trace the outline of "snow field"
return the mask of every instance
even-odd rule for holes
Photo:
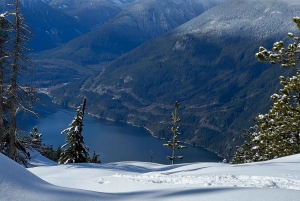
[[[219,175],[205,176],[183,175],[176,175],[172,176],[168,175],[127,175],[117,174],[112,176],[112,177],[129,179],[130,180],[144,183],[145,184],[150,183],[165,184],[178,185],[200,187],[205,187],[209,186],[216,187],[248,187],[271,188],[280,188],[285,189],[300,190],[300,181],[298,181],[287,179],[271,177],[253,176],[243,175],[239,176],[233,175]],[[104,181],[107,183],[109,181]]]
[[[235,165],[219,163],[195,163],[168,165],[162,165],[153,163],[137,162],[121,162],[102,164],[75,164],[59,165],[46,159],[36,153],[32,161],[33,167],[26,169],[0,154],[0,201],[30,201],[34,200],[45,201],[61,200],[68,201],[77,201],[86,200],[90,201],[111,200],[140,200],[187,201],[191,200],[204,201],[230,201],[234,200],[247,201],[280,201],[285,200],[294,201],[298,201],[300,196],[300,154],[268,161],[248,164]]]

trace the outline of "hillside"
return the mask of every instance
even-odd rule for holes
[[[31,40],[29,44],[29,48],[31,49],[31,52],[37,52],[48,49],[56,47],[73,39],[87,32],[85,28],[80,24],[76,20],[76,19],[58,10],[54,9],[45,3],[40,0],[32,0],[30,1],[22,1],[21,11],[25,18],[26,22],[29,26],[29,30],[34,33],[30,36]],[[7,4],[11,4],[11,1],[7,0],[2,0],[0,3],[0,8],[3,12],[10,11],[14,8],[11,6],[7,6]]]
[[[67,14],[72,17],[73,17],[82,25],[89,31],[91,31],[101,27],[112,19],[123,9],[121,5],[107,0],[84,0],[86,1],[78,0],[71,0],[73,1],[65,0],[49,0],[48,4],[52,7]]]
[[[85,4],[81,1],[51,0],[48,4],[59,11],[74,17],[85,24],[95,23],[89,19],[102,20],[102,16],[108,14],[110,21],[102,25],[97,22],[93,25],[100,27],[71,41],[64,45],[53,49],[37,53],[30,56],[35,62],[35,76],[29,80],[26,76],[21,82],[32,83],[40,87],[55,87],[70,82],[81,83],[81,81],[77,82],[78,79],[92,75],[99,74],[109,63],[123,54],[133,49],[149,39],[154,38],[168,31],[197,16],[212,7],[223,2],[225,0],[219,0],[209,1],[205,0],[181,1],[170,0],[166,1],[150,1],[146,0],[132,1],[120,1],[88,0],[89,4]],[[104,14],[101,12],[104,8],[109,10]],[[101,14],[100,18],[97,14]]]
[[[94,65],[98,65],[102,63],[109,62],[116,59],[123,54],[132,50],[146,41],[161,35],[173,29],[197,16],[212,7],[224,1],[224,0],[205,1],[201,0],[184,1],[168,0],[163,1],[159,0],[147,1],[149,0],[139,0],[131,3],[122,8],[122,11],[115,16],[110,21],[100,28],[86,34],[71,41],[59,49],[50,50],[38,55],[39,58],[50,58],[48,57],[73,61],[85,66],[93,64]]]
[[[76,83],[72,83],[53,92],[54,101],[74,105],[83,95],[93,103],[90,112],[101,117],[129,122],[150,129],[153,135],[161,138],[170,137],[165,128],[175,100],[181,104],[179,112],[182,118],[181,127],[181,139],[190,144],[207,148],[220,154],[224,157],[231,158],[235,150],[235,146],[243,142],[242,131],[253,124],[252,119],[258,114],[266,111],[271,103],[268,97],[279,89],[278,80],[278,75],[290,73],[279,68],[260,63],[255,59],[254,55],[260,46],[271,47],[274,42],[286,38],[286,32],[297,32],[291,18],[298,15],[298,1],[269,0],[265,1],[259,0],[228,0],[193,19],[172,31],[160,37],[144,43],[140,46],[111,63],[102,73]],[[68,98],[76,96],[80,98]]]
[[[38,155],[32,161],[36,167],[26,169],[0,154],[0,158],[1,162],[0,167],[0,194],[2,200],[27,201],[37,200],[44,201],[62,200],[67,201],[87,200],[91,201],[95,200],[159,200],[168,201],[190,200],[205,201],[230,201],[234,200],[247,201],[257,200],[272,201],[279,201],[284,200],[295,201],[299,199],[300,194],[299,155],[291,156],[269,161],[249,164],[235,165],[216,163],[195,163],[175,165],[162,165],[153,163],[133,162],[124,162],[101,164],[77,164],[59,165],[51,164],[47,161],[43,163],[44,159]]]

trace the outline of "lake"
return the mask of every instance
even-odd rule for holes
[[[132,126],[122,122],[115,122],[97,118],[89,115],[85,115],[84,122],[84,130],[82,134],[84,137],[85,144],[89,147],[91,155],[95,150],[100,156],[101,163],[124,161],[138,161],[151,162],[151,151],[154,162],[164,164],[170,164],[166,157],[172,155],[172,150],[162,146],[165,142],[165,140],[154,138],[146,129]],[[71,123],[77,111],[74,109],[63,108],[59,106],[43,107],[40,106],[35,109],[39,113],[40,118],[30,115],[20,121],[21,130],[21,134],[29,134],[34,126],[38,127],[39,133],[43,134],[42,139],[44,144],[53,145],[54,149],[64,144],[66,135],[64,134],[59,134]],[[218,162],[224,160],[216,154],[207,150],[200,148],[187,145],[188,149],[175,150],[175,155],[185,156],[182,160],[176,160],[175,163],[204,162]]]

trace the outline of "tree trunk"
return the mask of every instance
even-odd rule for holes
[[[2,152],[3,148],[2,143],[3,145],[4,130],[3,115],[4,111],[3,102],[3,63],[1,58],[0,63],[0,153]],[[0,47],[1,55],[2,57],[2,50],[3,45],[1,42]]]
[[[8,22],[5,18],[5,16],[0,18],[0,154],[3,149],[3,140],[5,136],[4,121],[4,72],[6,56],[6,45],[8,42]]]
[[[86,104],[86,98],[83,99],[82,110],[83,116],[84,116]]]
[[[20,27],[20,21],[19,4],[19,0],[15,0],[15,40],[13,56],[12,73],[11,81],[10,98],[10,122],[9,143],[9,151],[8,156],[13,159],[16,157],[16,145],[17,135],[16,131],[17,127],[16,121],[17,107],[17,85],[18,71],[18,67],[20,51],[20,45],[21,41],[20,36],[21,38]]]

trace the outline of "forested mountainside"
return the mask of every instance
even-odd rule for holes
[[[168,123],[172,105],[176,101],[180,102],[181,126],[181,139],[190,144],[207,148],[229,158],[233,155],[236,146],[243,142],[242,131],[253,124],[252,119],[256,114],[266,112],[270,104],[270,95],[279,89],[278,75],[290,73],[277,67],[267,65],[258,62],[254,55],[260,46],[271,47],[274,41],[285,39],[288,31],[296,32],[291,18],[299,14],[298,6],[300,2],[296,1],[270,0],[229,0],[202,14],[172,31],[162,36],[146,42],[135,49],[117,59],[107,66],[104,71],[96,75],[69,84],[52,92],[54,101],[61,104],[76,105],[84,95],[90,101],[89,112],[102,117],[129,122],[150,129],[155,136],[162,138],[168,138],[168,133],[165,128]]]
[[[67,14],[73,17],[88,30],[91,31],[101,27],[115,17],[123,8],[124,4],[117,4],[112,1],[106,0],[74,0],[70,1],[66,0],[49,0],[48,3],[50,6]],[[127,3],[134,1],[132,0]]]
[[[174,0],[162,1],[155,0],[155,1],[142,0],[136,1],[124,1],[116,3],[101,0],[88,2],[99,7],[105,1],[104,5],[116,6],[122,10],[119,13],[103,26],[79,37],[62,46],[58,46],[57,48],[40,52],[32,55],[35,61],[35,79],[28,81],[38,86],[47,87],[59,84],[68,83],[86,76],[100,73],[109,63],[125,53],[130,51],[142,43],[148,40],[156,37],[168,31],[197,16],[212,7],[225,1],[223,0],[215,0],[211,1],[201,0],[191,0],[178,1]],[[81,1],[51,1],[47,3],[56,9],[58,9],[62,12],[67,13],[75,17],[75,13],[82,5]],[[82,6],[82,12],[87,16],[91,6]],[[77,21],[85,23],[79,16]]]
[[[167,0],[163,1],[159,0],[150,1],[146,0],[140,0],[132,3],[123,8],[122,11],[102,27],[79,37],[71,41],[59,49],[51,50],[45,52],[38,56],[42,58],[48,58],[50,54],[54,59],[59,59],[75,61],[81,65],[95,65],[102,63],[109,62],[116,59],[123,54],[132,50],[140,45],[147,40],[152,39],[165,33],[188,21],[223,1],[223,0],[204,1],[200,0],[188,1],[181,1]]]
[[[21,8],[23,14],[33,34],[31,36],[32,39],[29,44],[29,48],[31,49],[31,52],[40,52],[40,51],[56,47],[73,39],[87,32],[85,27],[78,23],[76,19],[58,10],[54,9],[47,4],[39,0],[32,0],[30,1],[23,1]],[[7,11],[11,11],[14,7],[7,5],[12,3],[11,0],[0,0],[0,8],[3,13]]]
[[[300,2],[279,0],[213,0],[168,0],[164,1],[152,0],[92,0],[82,1],[52,0],[23,1],[22,11],[35,34],[30,44],[34,64],[35,78],[22,77],[21,81],[38,86],[50,88],[53,100],[57,103],[73,106],[79,104],[83,96],[87,97],[89,105],[87,111],[100,117],[123,121],[148,128],[157,137],[168,138],[169,134],[165,128],[169,121],[169,116],[176,100],[180,103],[179,113],[182,117],[181,128],[181,139],[187,143],[209,149],[229,158],[233,155],[236,146],[243,142],[242,131],[253,124],[252,119],[259,113],[264,113],[271,103],[268,97],[279,89],[278,76],[282,74],[287,75],[289,71],[258,62],[254,55],[260,46],[271,47],[274,41],[287,39],[286,32],[296,32],[291,18],[299,14],[298,7]],[[10,0],[2,0],[0,4],[3,12],[7,10],[6,4]]]

